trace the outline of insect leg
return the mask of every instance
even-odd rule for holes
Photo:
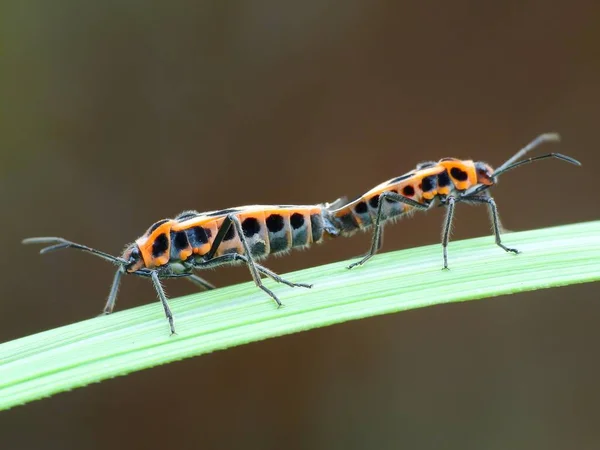
[[[115,305],[117,295],[120,282],[123,272],[120,267],[115,274],[112,285],[110,290],[109,295],[102,314],[105,315],[112,313]]]
[[[259,272],[268,277],[279,283],[285,284],[291,287],[297,287],[312,288],[313,284],[297,283],[288,281],[274,272],[267,268],[255,262],[255,265]]]
[[[442,240],[443,254],[443,258],[444,262],[443,269],[448,270],[447,253],[447,248],[449,240],[449,236],[452,224],[453,217],[456,200],[454,196],[448,196],[445,200],[444,204],[448,207],[447,211],[443,233]]]
[[[507,252],[510,252],[516,254],[520,253],[519,250],[505,246],[501,241],[500,231],[501,227],[496,203],[492,197],[486,196],[469,195],[460,198],[461,201],[473,202],[480,203],[484,203],[488,205],[489,209],[495,237],[495,243],[500,247]]]
[[[204,290],[211,290],[216,288],[214,285],[209,282],[205,280],[199,276],[193,274],[189,274],[189,275],[185,277],[187,279],[197,286],[201,287]]]
[[[375,221],[371,247],[368,253],[360,260],[348,266],[347,268],[351,269],[357,266],[362,265],[367,262],[370,258],[374,256],[381,247],[381,239],[383,231],[382,210],[384,202],[387,199],[391,201],[398,202],[423,210],[429,209],[429,206],[418,202],[395,192],[387,191],[381,194],[379,198],[377,213]]]
[[[176,334],[175,332],[173,316],[171,311],[163,288],[160,282],[159,276],[156,271],[152,271],[151,276],[152,281],[156,291],[163,306],[165,313],[170,325],[171,335]]]
[[[238,261],[241,261],[248,264],[248,260],[246,256],[235,253],[231,253],[215,257],[210,260],[197,263],[194,268],[198,269],[207,268],[211,268]],[[254,262],[254,264],[258,271],[264,275],[269,277],[277,282],[285,284],[291,287],[300,287],[311,288],[312,284],[296,283],[290,282],[264,266]]]
[[[213,257],[217,250],[230,226],[234,226],[240,240],[244,249],[245,262],[256,285],[273,299],[280,308],[282,304],[276,295],[269,289],[263,285],[257,265],[252,257],[250,249],[239,220],[235,215],[229,213],[225,218],[209,251],[205,256],[207,260]],[[236,259],[244,260],[241,257]]]
[[[208,252],[204,256],[204,260],[208,261],[213,259],[220,245],[223,241],[233,222],[230,215],[227,215],[223,221],[214,239]]]

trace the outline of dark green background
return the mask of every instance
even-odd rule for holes
[[[0,197],[2,202],[0,342],[95,316],[102,309],[114,269],[99,259],[68,252],[41,257],[18,242],[29,235],[60,235],[116,254],[155,221],[187,209],[209,210],[252,203],[311,203],[358,195],[379,182],[410,170],[417,162],[449,156],[483,159],[496,166],[540,132],[560,131],[564,139],[557,149],[583,161],[581,169],[550,160],[507,174],[494,192],[506,228],[521,230],[597,219],[600,97],[600,3],[592,1],[329,1],[117,1],[3,1],[0,10]],[[0,416],[0,439],[5,449],[206,448],[314,448],[588,449],[600,447],[598,286],[582,285],[368,319],[240,347],[111,380],[5,412]],[[266,262],[279,273],[357,256],[368,247],[364,234]],[[436,209],[391,227],[386,234],[386,251],[439,242],[443,210]],[[456,214],[455,239],[490,234],[486,210],[460,205]],[[127,278],[116,310],[154,301],[153,289],[144,280]],[[223,268],[206,275],[219,286],[249,280],[246,268]],[[166,285],[171,296],[191,292],[189,283],[173,282]],[[284,302],[287,287],[276,288]]]

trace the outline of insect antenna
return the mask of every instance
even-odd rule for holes
[[[544,143],[551,142],[560,142],[560,135],[557,133],[546,133],[537,137],[532,141],[520,150],[503,164],[495,170],[492,176],[496,177],[506,172],[522,165],[530,163],[539,160],[550,158],[556,158],[572,164],[580,166],[582,164],[573,158],[559,153],[551,153],[518,161],[517,160],[532,150]]]
[[[128,263],[123,259],[92,248],[87,246],[75,243],[59,237],[35,237],[25,239],[21,242],[24,244],[52,244],[40,250],[40,253],[43,254],[54,251],[68,248],[72,248],[90,253],[120,266]]]
[[[506,167],[501,170],[496,170],[492,176],[497,176],[508,171],[520,166],[526,164],[539,160],[550,158],[555,158],[581,167],[581,163],[573,158],[559,153],[550,153],[547,154],[522,160]]]

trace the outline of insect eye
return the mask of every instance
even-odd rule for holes
[[[140,251],[139,251],[138,247],[134,247],[131,252],[130,256],[130,260],[135,260],[139,259],[140,255]]]

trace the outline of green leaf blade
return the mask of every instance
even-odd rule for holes
[[[600,221],[504,235],[506,242],[522,251],[520,255],[506,254],[494,245],[492,236],[451,243],[449,251],[450,271],[441,271],[441,246],[435,245],[378,255],[362,267],[346,270],[348,262],[325,265],[286,275],[288,280],[315,284],[314,289],[291,288],[266,281],[279,295],[286,307],[278,309],[252,282],[171,300],[178,335],[169,336],[168,325],[158,302],[50,330],[0,345],[0,410],[80,386],[177,360],[268,338],[352,320],[437,304],[486,298],[511,293],[600,280]]]

